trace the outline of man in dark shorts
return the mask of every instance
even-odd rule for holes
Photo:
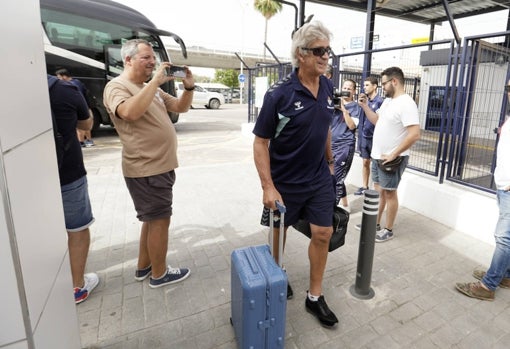
[[[375,125],[368,119],[362,110],[358,127],[358,148],[363,162],[362,165],[362,186],[353,195],[363,195],[364,191],[369,188],[370,167],[371,159],[372,141]],[[377,90],[378,86],[378,80],[374,77],[367,77],[364,82],[363,88],[368,100],[367,104],[370,109],[375,112],[379,109],[383,102],[383,98],[379,95]]]
[[[188,111],[193,97],[194,79],[190,70],[186,67],[186,75],[182,80],[185,90],[181,97],[177,98],[164,92],[159,86],[175,78],[166,74],[166,69],[172,65],[168,62],[162,62],[156,69],[156,56],[150,43],[141,39],[132,39],[123,44],[121,54],[124,64],[124,72],[106,85],[104,92],[104,103],[123,145],[122,158],[122,167],[127,187],[133,200],[138,219],[142,222],[137,269],[135,273],[135,279],[140,282],[150,276],[149,287],[155,288],[182,281],[190,275],[189,268],[176,268],[167,266],[166,257],[168,246],[168,233],[172,211],[172,191],[175,180],[175,170],[178,166],[177,155],[177,139],[175,129],[168,115],[169,111],[180,113]]]
[[[68,82],[62,81],[53,76],[48,75],[48,80],[51,109],[55,123],[54,127],[56,136],[55,143],[60,149],[56,151],[59,165],[59,176],[66,228],[68,236],[68,246],[75,301],[76,305],[86,300],[92,291],[100,283],[97,273],[84,273],[90,244],[90,227],[94,221],[89,198],[86,174],[81,147],[76,136],[76,129],[88,130],[92,128],[93,120],[88,111],[88,107],[84,98],[75,85]]]
[[[260,178],[263,191],[263,203],[266,209],[276,209],[275,201],[279,201],[286,206],[285,229],[294,224],[301,218],[309,221],[312,235],[308,251],[310,266],[310,281],[305,304],[306,310],[316,316],[324,327],[332,327],[339,321],[327,305],[322,292],[322,283],[328,255],[328,247],[332,232],[332,220],[335,201],[333,170],[334,161],[331,149],[331,133],[330,126],[334,108],[332,83],[324,74],[328,67],[331,32],[319,22],[304,24],[293,36],[291,53],[293,65],[296,69],[287,77],[270,88],[267,92],[253,131],[255,135],[254,146],[254,160]],[[278,242],[279,230],[275,228],[274,241]],[[276,252],[274,258],[278,261],[279,257]]]

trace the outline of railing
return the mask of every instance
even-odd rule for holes
[[[357,82],[359,90],[363,77],[368,75],[380,78],[381,71],[390,66],[399,66],[405,73],[405,90],[417,103],[420,117],[421,139],[412,147],[409,166],[414,169],[435,177],[442,183],[445,179],[488,192],[494,192],[493,173],[495,162],[495,150],[498,138],[494,130],[503,122],[507,108],[507,97],[503,87],[510,78],[509,66],[510,58],[510,32],[465,38],[462,47],[456,46],[454,40],[447,40],[337,55],[332,59],[335,71],[333,79],[336,86],[340,88],[342,80],[351,79]],[[259,110],[255,103],[255,77],[267,76],[269,85],[281,79],[291,72],[290,62],[272,65],[255,67],[248,70],[248,122],[255,122]],[[368,73],[362,71],[365,55],[372,58],[372,71]]]

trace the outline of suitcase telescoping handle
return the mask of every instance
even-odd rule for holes
[[[277,208],[280,213],[280,217],[279,222],[280,222],[279,231],[278,255],[278,259],[277,261],[280,268],[283,264],[283,252],[284,230],[284,218],[286,211],[286,207],[276,199],[275,203]],[[269,235],[270,249],[273,256],[274,254],[274,241],[273,237],[274,229],[274,211],[270,208],[270,230]]]

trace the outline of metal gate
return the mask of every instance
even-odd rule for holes
[[[421,138],[411,149],[409,167],[437,178],[441,184],[445,179],[485,191],[494,192],[494,187],[492,174],[495,166],[495,149],[497,142],[497,135],[494,131],[501,123],[505,114],[507,102],[504,86],[509,79],[510,51],[508,47],[510,32],[506,32],[466,38],[461,47],[452,40],[447,40],[366,51],[346,53],[332,57],[334,70],[333,81],[336,87],[340,87],[343,80],[351,79],[357,82],[358,94],[363,83],[362,76],[375,76],[380,82],[380,73],[389,66],[398,66],[404,71],[406,93],[413,97],[418,106],[420,120]],[[255,78],[267,76],[268,86],[288,75],[292,69],[290,63],[273,65],[263,65],[249,69],[248,80],[248,121],[255,122],[259,110],[255,104]],[[366,56],[371,60],[371,70],[369,74],[363,72],[363,63]]]
[[[508,102],[504,87],[509,79],[509,67],[510,51],[508,47],[508,32],[488,35],[465,38],[457,66],[459,73],[457,84],[456,103],[454,110],[452,143],[448,156],[449,162],[447,179],[487,191],[494,191],[493,174],[495,166],[495,150],[498,140],[497,129],[504,119]]]

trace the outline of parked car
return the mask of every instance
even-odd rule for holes
[[[192,105],[193,107],[198,106],[204,106],[209,109],[218,109],[221,105],[225,103],[224,97],[221,93],[209,91],[196,84],[193,96]],[[184,91],[184,87],[182,82],[177,84],[178,87],[177,92],[177,96],[180,97]]]
[[[231,88],[221,83],[214,83],[198,82],[197,84],[201,87],[209,91],[210,92],[216,92],[220,93],[224,96],[225,100],[225,103],[232,103],[232,99]]]

